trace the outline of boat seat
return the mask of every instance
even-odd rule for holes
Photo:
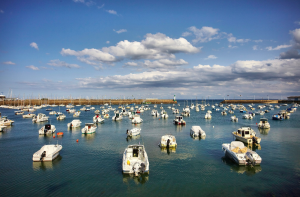
[[[133,149],[128,149],[126,155],[127,158],[131,158],[133,153],[132,150]]]

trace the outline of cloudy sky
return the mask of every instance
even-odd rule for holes
[[[245,1],[173,1],[128,1],[72,0],[30,1],[1,0],[0,5],[0,93],[8,95],[11,89],[14,96],[26,97],[31,96],[97,98],[172,98],[174,94],[179,98],[193,99],[212,98],[218,99],[229,98],[281,98],[292,95],[300,95],[300,1],[253,0]]]

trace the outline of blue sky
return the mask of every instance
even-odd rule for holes
[[[47,97],[102,98],[171,98],[174,94],[179,98],[213,98],[220,99],[225,97],[234,98],[284,98],[291,95],[299,95],[300,86],[300,1],[147,1],[116,1],[76,0],[24,1],[2,0],[0,4],[0,44],[0,91],[7,95],[10,89],[14,96],[24,97],[39,96]]]

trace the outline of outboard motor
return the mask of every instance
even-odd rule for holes
[[[167,142],[167,146],[165,147],[169,148],[170,143],[170,139],[168,139]]]
[[[144,163],[141,163],[140,171],[142,175],[145,171],[146,169],[146,167]]]
[[[46,151],[45,151],[41,154],[40,161],[42,161],[43,157],[47,156],[46,155]]]
[[[252,141],[253,139],[253,143],[257,144],[257,140],[253,135]]]
[[[127,128],[126,134],[128,134],[128,130],[129,131]]]

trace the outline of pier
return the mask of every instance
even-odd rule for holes
[[[286,104],[293,103],[300,103],[300,101],[288,100],[224,100],[220,103],[226,104],[233,103],[235,104],[240,103],[276,103],[274,104],[279,103],[288,103]]]

